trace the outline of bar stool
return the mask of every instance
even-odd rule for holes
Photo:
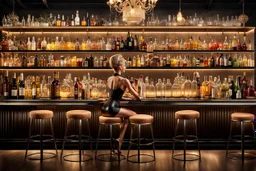
[[[173,139],[173,143],[172,158],[176,160],[184,161],[184,163],[187,161],[201,160],[201,156],[199,142],[197,126],[197,120],[200,116],[200,114],[198,111],[190,110],[183,110],[175,112],[175,119],[177,119],[177,122],[175,130],[175,135]],[[186,153],[187,143],[188,142],[197,142],[198,150],[199,153],[198,154]],[[195,135],[187,135],[187,122],[191,120],[192,121],[194,121],[195,131]],[[180,153],[174,154],[175,147],[175,143],[178,142],[183,142],[184,144],[184,146],[183,153]],[[180,120],[183,120],[183,135],[177,135],[178,128]],[[187,159],[186,155],[187,156],[191,156],[190,159]],[[179,157],[182,156],[183,156],[183,158]]]
[[[244,149],[245,142],[253,142],[255,141],[254,122],[254,115],[250,113],[232,113],[231,116],[231,120],[229,137],[227,147],[226,153],[226,157],[232,159],[242,159],[242,163],[244,163],[244,159],[254,159],[256,158],[256,154],[249,153],[245,153],[245,147]],[[239,142],[241,142],[241,157],[240,157],[234,156],[240,153],[236,152],[228,152],[229,148],[229,145],[230,141]],[[232,137],[232,127],[233,123],[240,123],[241,135],[233,135]],[[249,135],[245,135],[245,123],[251,123],[252,125],[253,132],[253,136]],[[241,137],[241,140],[235,139],[238,138]],[[245,138],[250,138],[247,140],[245,140]]]
[[[92,144],[90,131],[89,122],[88,120],[91,118],[91,112],[86,110],[71,110],[67,112],[66,111],[67,124],[65,132],[65,134],[63,142],[61,154],[61,158],[63,157],[63,160],[71,162],[83,162],[87,161],[92,160],[92,156],[87,154],[84,154],[83,149],[83,143],[85,142],[89,142],[90,144],[91,152],[92,150]],[[72,142],[79,143],[79,154],[68,154],[64,156],[63,156],[63,152],[65,146],[65,142]],[[78,135],[71,135],[67,136],[67,133],[69,125],[71,120],[78,121],[79,125],[78,128],[79,132]],[[82,132],[82,120],[85,120],[86,122],[87,127],[88,131],[88,135],[83,135]],[[76,156],[79,155],[79,160],[76,160],[66,159],[71,156]],[[82,156],[86,157],[86,158],[82,160]]]
[[[52,120],[53,116],[53,112],[49,110],[34,110],[29,112],[29,135],[27,143],[27,146],[25,154],[25,159],[36,160],[40,160],[41,163],[44,160],[56,157],[58,155],[56,143],[54,136],[53,124]],[[45,152],[43,151],[43,147],[45,142],[51,142],[49,141],[53,141],[55,146],[56,154],[49,152]],[[40,132],[40,134],[35,135],[31,135],[32,123],[33,120],[39,120]],[[28,154],[29,147],[31,142],[41,143],[40,144],[40,152],[39,152]],[[44,124],[45,119],[50,121],[51,130],[52,134],[50,135],[47,134],[43,134]],[[37,155],[40,154],[40,156],[39,158],[35,157],[30,157],[33,156]],[[44,157],[44,154],[49,155],[49,157]],[[36,138],[40,138],[39,140]]]
[[[131,131],[129,145],[128,151],[127,158],[128,161],[134,163],[146,163],[155,161],[155,144],[154,140],[153,129],[152,124],[154,119],[153,116],[145,114],[139,114],[129,117],[130,122],[131,126]],[[144,138],[141,138],[141,126],[145,126],[149,124],[151,132],[152,140],[151,142],[146,142],[148,141]],[[140,151],[141,146],[148,146],[151,145],[153,146],[153,155],[147,154],[141,154]],[[132,145],[136,145],[137,147],[138,152],[137,154],[129,155],[130,151],[130,149]],[[135,125],[137,129],[137,136],[138,138],[133,139],[133,135],[134,127]],[[141,161],[141,156],[144,157],[149,157],[152,159]],[[145,144],[140,142],[144,140],[145,140]],[[137,160],[133,159],[130,158],[137,157]],[[136,141],[138,142],[135,142]]]
[[[117,161],[120,163],[120,161],[125,159],[125,156],[118,153],[119,154],[112,153],[112,149],[114,144],[113,143],[113,126],[118,125],[120,125],[122,123],[122,119],[118,117],[108,117],[100,116],[99,119],[99,125],[98,136],[96,146],[95,155],[95,159],[99,160],[100,161],[112,162]],[[110,153],[106,153],[97,155],[97,152],[100,139],[100,135],[102,126],[106,125],[109,126],[110,130],[109,128],[110,138],[108,139],[110,144]],[[112,157],[116,156],[117,154],[118,159]]]

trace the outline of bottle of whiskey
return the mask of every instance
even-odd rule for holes
[[[66,22],[64,18],[64,15],[62,15],[61,26],[66,26]]]
[[[77,77],[74,77],[74,84],[75,82],[74,87],[74,99],[78,99],[79,86],[78,85]]]
[[[54,99],[60,99],[60,86],[59,77],[59,73],[60,72],[56,71],[54,73],[54,80],[52,81],[51,90],[51,98]]]
[[[16,74],[15,71],[12,79],[11,88],[10,86],[11,90],[11,99],[17,99],[18,91],[17,83],[16,82]]]
[[[86,26],[86,19],[84,15],[83,18],[83,19],[81,23],[82,26]]]
[[[235,34],[234,37],[232,41],[232,46],[233,50],[237,50],[238,42]]]
[[[72,14],[71,21],[71,26],[75,26],[74,14],[73,16]]]
[[[89,15],[87,11],[86,25],[89,26],[91,25]]]
[[[56,26],[61,26],[61,21],[60,14],[58,14],[57,21],[56,22]]]
[[[31,48],[31,50],[36,50],[36,46],[37,48],[36,44],[35,37],[32,37]]]
[[[36,81],[34,75],[32,78],[31,90],[32,88],[32,99],[36,99],[37,98],[36,93],[37,92],[36,89],[37,91],[36,85]]]
[[[45,36],[41,43],[41,50],[46,50],[47,46],[47,42]]]
[[[25,95],[25,87],[24,78],[24,74],[22,73],[21,72],[20,77],[18,88],[18,99],[24,99]]]

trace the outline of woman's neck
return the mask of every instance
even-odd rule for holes
[[[116,74],[121,75],[121,71],[114,71],[114,74],[116,75],[118,75]]]

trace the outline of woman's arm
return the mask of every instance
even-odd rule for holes
[[[132,86],[129,80],[125,78],[124,81],[125,86],[127,87],[129,91],[135,98],[139,100],[140,98],[138,92],[136,92],[134,88]]]

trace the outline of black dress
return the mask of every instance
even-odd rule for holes
[[[114,90],[110,89],[109,90],[109,99],[104,104],[102,107],[102,114],[107,116],[111,116],[113,117],[119,113],[120,109],[120,101],[124,93],[124,92],[120,87]],[[119,76],[119,74],[115,73],[114,76]]]

